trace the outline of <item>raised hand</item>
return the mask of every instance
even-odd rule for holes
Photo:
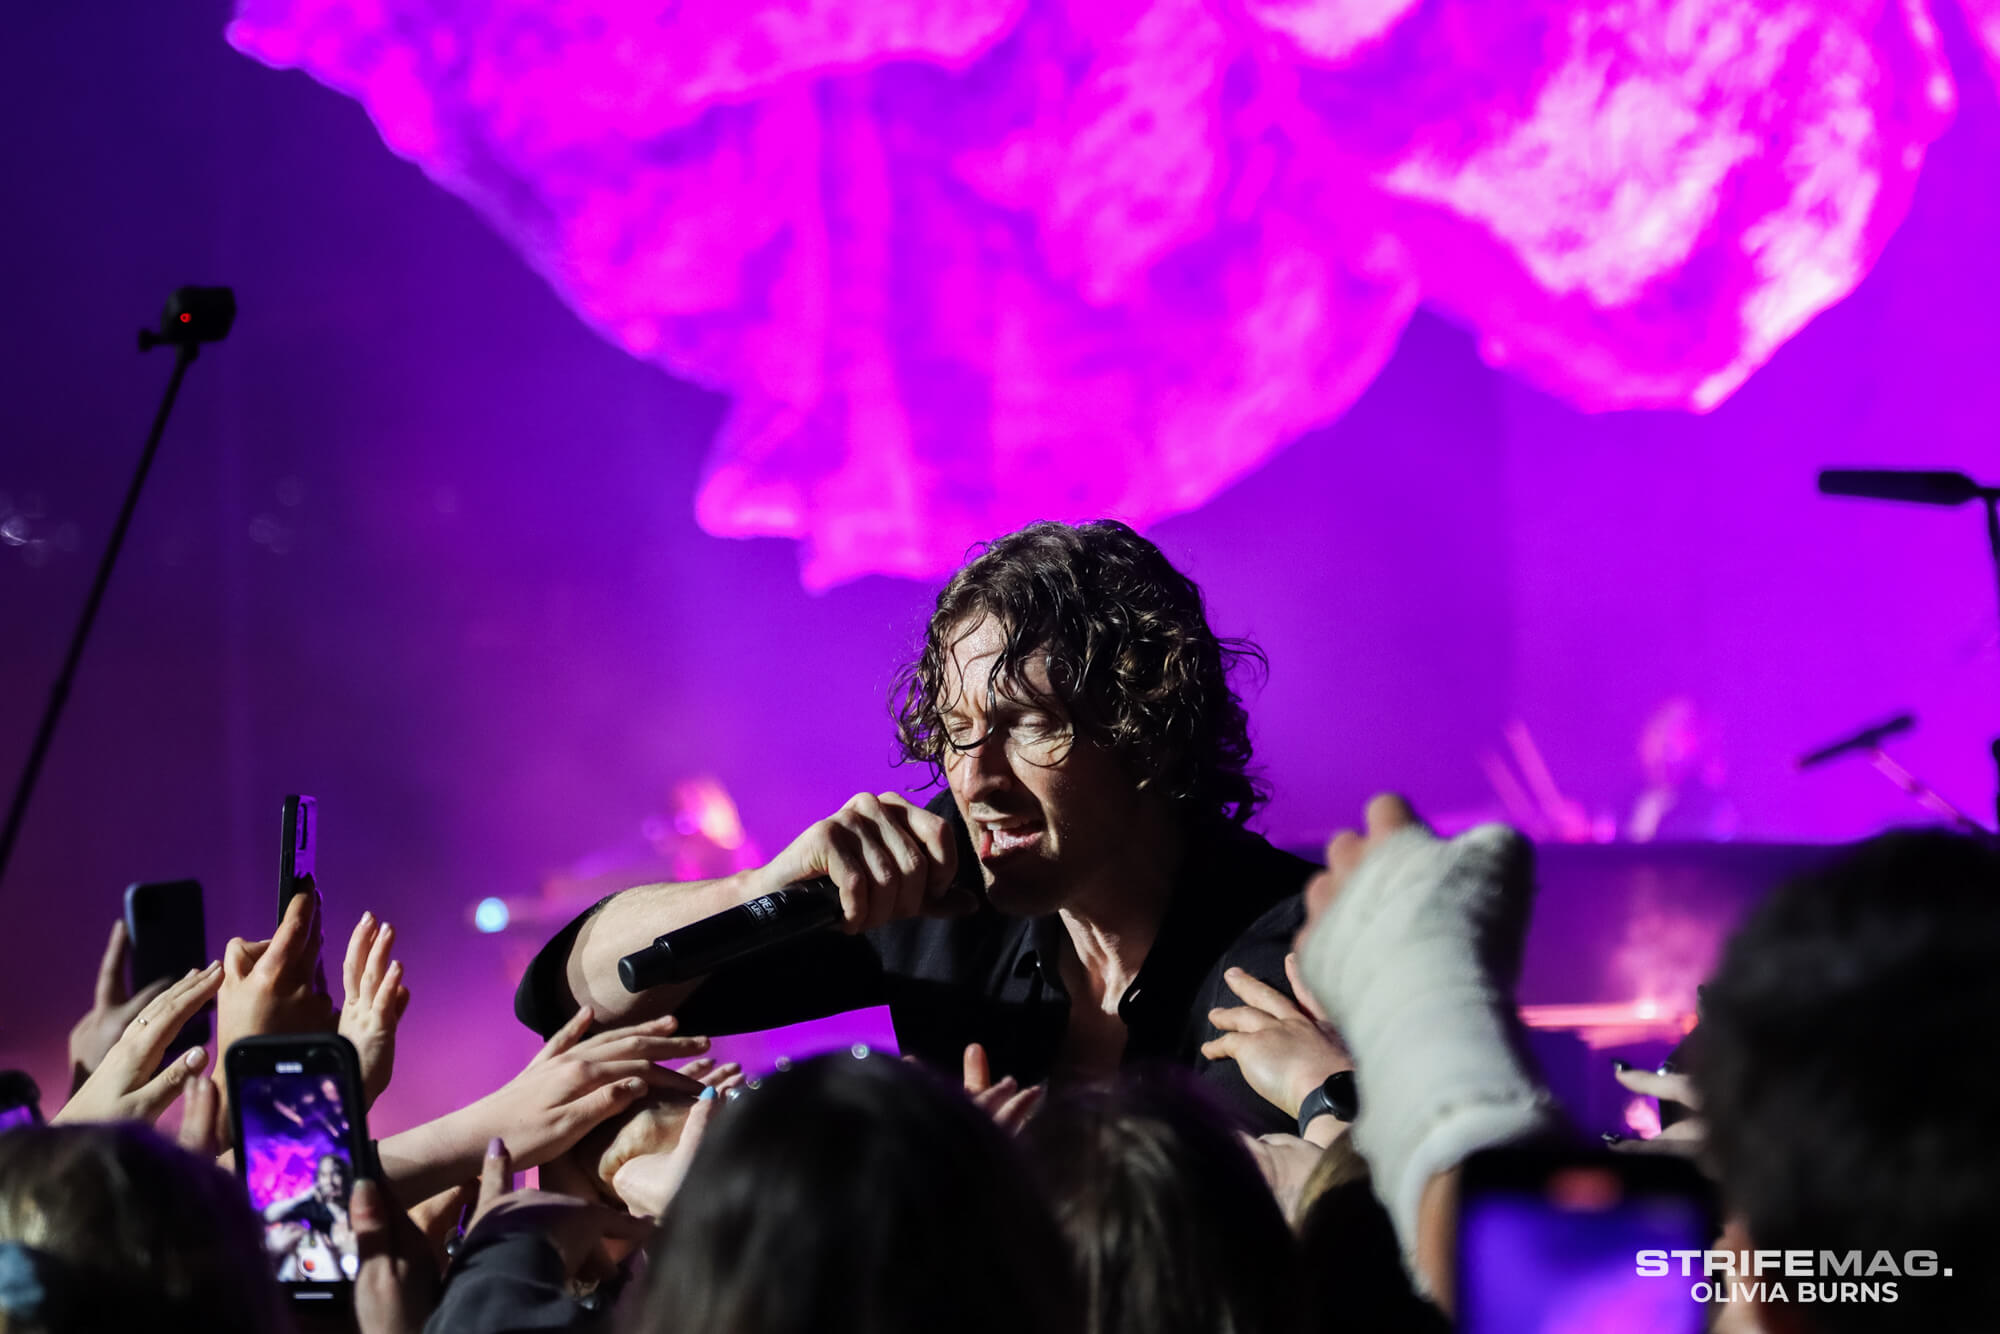
[[[1326,869],[1311,878],[1304,892],[1306,918],[1295,938],[1294,951],[1301,950],[1306,939],[1347,880],[1373,850],[1401,829],[1424,826],[1406,800],[1397,794],[1379,794],[1370,800],[1364,810],[1365,835],[1349,829],[1337,830],[1325,849]]]
[[[343,1005],[338,1017],[338,1032],[355,1047],[360,1062],[365,1102],[371,1107],[390,1082],[394,1063],[396,1031],[411,995],[403,980],[403,964],[390,958],[395,942],[395,927],[366,911],[352,933],[342,967]]]
[[[1352,1068],[1352,1061],[1332,1030],[1320,1024],[1288,996],[1239,968],[1228,969],[1224,981],[1245,1004],[1239,1007],[1211,1009],[1208,1019],[1222,1033],[1202,1045],[1201,1054],[1211,1060],[1235,1060],[1248,1085],[1266,1100],[1295,1118],[1306,1095],[1336,1071]]]
[[[180,1027],[218,993],[222,980],[222,965],[214,962],[205,969],[192,971],[168,987],[139,1012],[93,1073],[51,1121],[58,1122],[155,1121],[208,1062],[206,1050],[194,1047],[161,1071],[160,1062]]]
[[[221,1154],[225,1146],[222,1122],[222,1096],[211,1079],[188,1079],[176,1141],[181,1147],[202,1157],[214,1158]]]
[[[703,1085],[656,1063],[696,1055],[708,1047],[708,1038],[673,1036],[678,1022],[670,1017],[585,1038],[593,1016],[586,1008],[564,1025],[513,1080],[465,1109],[464,1115],[492,1136],[504,1134],[512,1147],[511,1160],[521,1166],[536,1166],[567,1151],[592,1128],[635,1103],[649,1087],[698,1098]]]
[[[570,1278],[605,1278],[617,1267],[613,1252],[622,1254],[651,1235],[651,1221],[553,1192],[514,1189],[512,1157],[503,1139],[492,1139],[482,1169],[478,1202],[466,1238],[467,1249],[498,1234],[524,1230],[542,1234],[554,1245]]]
[[[1022,1089],[1011,1074],[996,1082],[991,1079],[989,1058],[981,1043],[972,1043],[966,1048],[963,1059],[963,1079],[965,1090],[977,1106],[988,1112],[1002,1129],[1012,1133],[1020,1130],[1040,1106],[1046,1091],[1046,1085],[1036,1085]]]
[[[439,1269],[424,1233],[376,1181],[364,1179],[356,1183],[349,1201],[349,1218],[359,1262],[353,1293],[354,1315],[359,1334],[418,1334],[436,1307],[441,1289]]]
[[[272,1033],[322,1033],[335,1031],[334,1012],[320,980],[321,910],[316,888],[293,896],[282,923],[271,939],[260,941],[231,938],[224,952],[222,985],[217,1000],[217,1050],[224,1052],[241,1037]]]
[[[85,1079],[96,1070],[134,1017],[173,982],[170,978],[158,979],[135,994],[129,993],[126,977],[130,942],[126,925],[122,918],[115,922],[99,967],[91,1008],[71,1029],[68,1045],[72,1071],[72,1091],[80,1087]]]
[[[674,1146],[669,1150],[639,1154],[626,1159],[612,1174],[611,1188],[634,1216],[657,1219],[662,1216],[685,1179],[700,1141],[722,1103],[711,1088],[689,1109]]]
[[[678,1072],[720,1093],[742,1086],[747,1082],[742,1066],[736,1062],[725,1062],[718,1065],[711,1057],[701,1057],[676,1067]]]
[[[1242,1139],[1257,1164],[1287,1220],[1294,1220],[1304,1187],[1326,1152],[1320,1146],[1294,1135],[1268,1134],[1254,1137],[1246,1134]]]
[[[1698,1160],[1703,1156],[1707,1141],[1706,1122],[1700,1115],[1700,1100],[1687,1075],[1678,1073],[1654,1072],[1621,1064],[1613,1073],[1620,1085],[1631,1091],[1658,1099],[1661,1103],[1674,1102],[1687,1108],[1693,1114],[1668,1126],[1657,1135],[1647,1139],[1620,1139],[1610,1145],[1619,1152],[1669,1154]]]

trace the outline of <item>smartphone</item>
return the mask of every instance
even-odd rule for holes
[[[262,1220],[265,1249],[275,1275],[293,1303],[350,1303],[359,1259],[348,1211],[354,1182],[375,1171],[362,1098],[358,1059],[350,1042],[336,1034],[268,1035],[246,1038],[231,1045],[223,1060],[239,1167],[252,1206]]]
[[[277,921],[282,924],[289,904],[295,895],[312,884],[315,871],[316,829],[316,802],[313,797],[293,794],[284,798],[281,817],[282,829],[281,860]]]
[[[1477,1153],[1463,1164],[1457,1238],[1457,1329],[1462,1334],[1546,1334],[1574,1330],[1616,1330],[1623,1334],[1698,1334],[1706,1327],[1706,1306],[1692,1291],[1698,1280],[1641,1259],[1640,1252],[1703,1252],[1718,1232],[1714,1190],[1690,1161],[1673,1156],[1620,1154],[1588,1149],[1504,1148]]]
[[[21,1125],[37,1125],[43,1122],[39,1105],[39,1089],[32,1077],[22,1070],[0,1070],[0,1131]]]
[[[205,967],[210,960],[206,950],[203,896],[200,882],[191,879],[168,882],[148,882],[129,884],[124,893],[124,913],[130,948],[130,986],[133,993],[160,979],[177,980],[191,970]],[[204,1044],[209,1040],[212,1002],[187,1021],[168,1049],[169,1055]]]

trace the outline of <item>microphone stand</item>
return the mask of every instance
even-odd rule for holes
[[[1821,493],[1875,499],[1952,506],[1973,498],[1983,503],[1996,584],[1996,595],[2000,595],[2000,487],[1980,485],[1962,473],[1906,470],[1822,470],[1818,480]],[[2000,779],[2000,737],[1992,741],[1991,752],[1996,768],[1996,777]],[[2000,831],[2000,784],[1996,784],[1995,829]]]
[[[77,672],[78,666],[177,396],[188,369],[198,356],[197,341],[175,339],[176,360],[120,511],[115,522],[45,709],[23,772],[18,780],[0,836],[0,879],[4,879],[5,870],[19,834],[27,808]],[[141,350],[155,342],[168,340],[142,333]]]

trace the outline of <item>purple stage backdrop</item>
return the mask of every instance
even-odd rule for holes
[[[298,73],[267,69],[223,41],[230,4],[26,6],[7,18],[8,315],[1,350],[9,425],[0,442],[0,771],[11,785],[169,366],[133,353],[132,333],[181,282],[231,282],[243,307],[234,335],[193,367],[0,900],[0,1066],[26,1066],[53,1096],[66,1084],[61,1049],[128,881],[198,876],[207,888],[210,946],[272,926],[279,798],[290,790],[319,797],[330,950],[364,908],[397,924],[413,992],[396,1081],[372,1120],[378,1134],[448,1108],[517,1070],[537,1045],[507,1014],[511,980],[533,938],[589,888],[654,865],[774,849],[857,790],[919,782],[894,766],[884,697],[929,605],[928,584],[871,574],[809,594],[792,540],[712,537],[696,524],[697,493],[731,405],[601,338],[482,216],[387,150],[363,108]],[[1908,709],[1922,720],[1894,751],[1958,806],[1990,816],[2000,715],[2000,627],[1975,515],[1819,499],[1814,469],[1870,463],[2000,469],[2000,105],[1962,9],[1932,6],[1958,98],[1908,181],[1908,211],[1852,293],[1812,319],[1712,411],[1584,411],[1485,361],[1463,305],[1418,308],[1348,411],[1149,532],[1204,583],[1218,625],[1264,644],[1272,671],[1250,700],[1260,758],[1276,796],[1260,823],[1281,842],[1314,842],[1386,785],[1458,820],[1500,811],[1506,784],[1533,792],[1539,755],[1575,829],[1607,833],[1644,816],[1643,752],[1676,751],[1701,787],[1702,830],[1765,840],[1842,840],[1923,814],[1859,760],[1798,774],[1794,756],[1857,726]],[[476,932],[475,903],[510,904],[511,930]]]

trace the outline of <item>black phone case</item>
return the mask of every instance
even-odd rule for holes
[[[125,917],[130,946],[130,989],[134,993],[159,979],[174,981],[210,962],[206,947],[203,895],[200,883],[193,879],[169,882],[146,882],[129,885],[125,893]],[[208,1042],[212,1002],[188,1020],[167,1050],[171,1055]]]
[[[358,1055],[348,1039],[338,1034],[268,1034],[243,1038],[232,1044],[222,1059],[230,1109],[232,1142],[238,1146],[237,1171],[240,1178],[247,1168],[248,1155],[245,1151],[240,1080],[247,1073],[260,1073],[243,1067],[266,1055],[272,1062],[308,1048],[331,1048],[338,1057],[341,1098],[351,1113],[347,1150],[357,1179],[381,1179],[375,1144],[368,1131]],[[296,1302],[310,1297],[346,1302],[352,1299],[352,1282],[288,1282],[280,1284]]]
[[[281,850],[277,923],[282,923],[292,898],[303,888],[306,880],[315,875],[317,835],[317,811],[315,798],[293,794],[284,799],[281,815]]]

